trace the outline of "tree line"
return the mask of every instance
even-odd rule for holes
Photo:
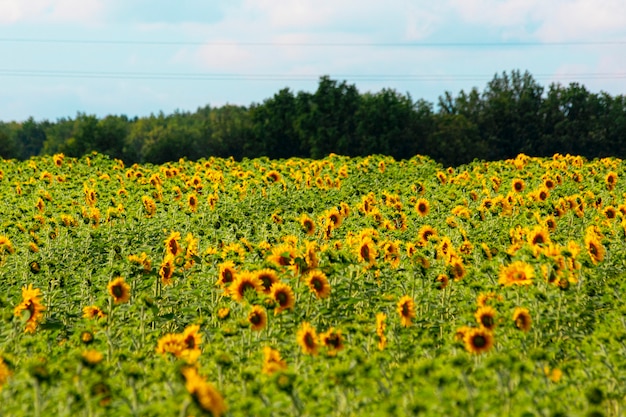
[[[293,92],[286,87],[261,103],[254,103],[249,106],[226,105],[219,107],[204,106],[193,112],[180,112],[130,118],[124,115],[110,115],[103,118],[81,113],[74,118],[61,118],[54,122],[30,118],[23,122],[0,122],[0,155],[4,158],[28,159],[33,156],[58,153],[77,157],[95,151],[132,163],[162,163],[184,157],[191,160],[212,156],[240,159],[264,156],[274,159],[294,157],[321,158],[331,153],[352,156],[382,154],[405,160],[417,154],[427,155],[446,166],[454,166],[475,160],[502,160],[523,153],[534,156],[550,156],[556,153],[582,155],[589,158],[611,156],[626,158],[626,99],[624,95],[612,96],[605,92],[592,93],[579,83],[571,83],[567,86],[553,83],[546,89],[537,83],[529,72],[513,71],[496,75],[481,91],[476,88],[455,94],[445,91],[436,104],[388,89],[360,94],[355,85],[322,76],[315,92]]]

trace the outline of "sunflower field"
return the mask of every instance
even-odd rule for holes
[[[0,159],[0,416],[415,416],[621,416],[626,414],[626,238],[626,172],[621,160],[610,158],[590,160],[568,154],[539,159],[520,154],[515,159],[445,168],[425,156],[399,161],[383,156],[351,158],[331,154],[323,160],[211,159],[130,166],[97,153],[77,159],[58,154],[22,161]]]

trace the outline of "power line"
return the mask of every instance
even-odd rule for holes
[[[321,77],[317,74],[273,74],[245,73],[194,73],[172,72],[117,72],[97,71],[10,69],[0,69],[0,76],[13,77],[68,78],[113,79],[146,80],[200,81],[314,81]],[[356,81],[390,81],[421,82],[463,81],[488,81],[493,78],[493,74],[488,75],[474,74],[330,74],[335,79],[346,79]],[[602,79],[626,79],[626,72],[617,72],[613,73],[603,72],[590,72],[586,73],[538,74],[533,74],[534,79],[558,79],[579,80]]]
[[[0,38],[0,43],[30,43],[49,44],[120,45],[185,46],[227,47],[238,46],[261,47],[288,47],[292,46],[303,47],[393,47],[416,48],[449,47],[474,47],[497,48],[524,47],[557,47],[580,46],[621,46],[626,45],[626,40],[600,41],[573,41],[551,42],[530,41],[510,42],[290,42],[268,41],[168,41],[138,40],[92,39],[64,39],[58,38],[54,39],[38,38]]]

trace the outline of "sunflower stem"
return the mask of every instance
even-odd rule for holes
[[[186,398],[184,402],[182,403],[181,408],[179,413],[179,417],[186,417],[187,415],[187,411],[191,403],[191,402],[190,398]]]
[[[35,378],[33,381],[33,388],[34,394],[33,398],[34,404],[33,403],[34,409],[34,417],[40,417],[41,413],[41,391],[39,381]]]

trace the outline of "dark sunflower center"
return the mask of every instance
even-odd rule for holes
[[[240,287],[240,294],[242,295],[248,290],[255,290],[255,286],[252,283],[248,282],[243,282]]]
[[[311,284],[317,292],[319,292],[323,290],[324,286],[323,282],[318,278],[314,278],[311,280]]]
[[[121,285],[114,285],[112,288],[112,293],[115,298],[120,298],[122,297],[124,293],[123,289]]]
[[[408,303],[404,303],[402,306],[402,314],[405,318],[406,317],[410,314],[410,311]]]
[[[27,307],[26,305],[26,310],[28,310],[30,315],[29,317],[29,321],[32,318],[35,313],[35,306],[33,302],[31,301],[29,301]]]
[[[288,301],[288,297],[286,293],[282,292],[278,292],[275,297],[278,302],[280,306],[282,306],[286,305]]]
[[[254,326],[261,324],[262,320],[261,316],[257,313],[255,313],[251,315],[249,320],[251,324],[256,325]]]
[[[339,337],[335,334],[331,334],[326,340],[326,345],[331,346],[334,348],[338,348],[339,347],[341,342]]]
[[[363,259],[368,260],[369,260],[370,252],[369,248],[367,245],[363,245],[365,246],[362,246],[360,252]]]
[[[304,337],[303,339],[306,346],[311,349],[315,347],[315,341],[313,337],[310,333],[307,333]]]
[[[482,315],[480,319],[481,324],[486,328],[492,328],[494,325],[494,318],[490,315]]]
[[[188,350],[189,349],[193,349],[196,347],[195,338],[194,339],[193,335],[190,335],[185,338],[184,342]]]
[[[264,275],[259,277],[260,281],[261,281],[264,288],[266,290],[270,289],[271,286],[273,282],[271,278],[268,276]]]
[[[484,336],[480,335],[477,335],[473,337],[472,341],[473,345],[477,348],[482,348],[486,346],[487,342],[486,338]]]

